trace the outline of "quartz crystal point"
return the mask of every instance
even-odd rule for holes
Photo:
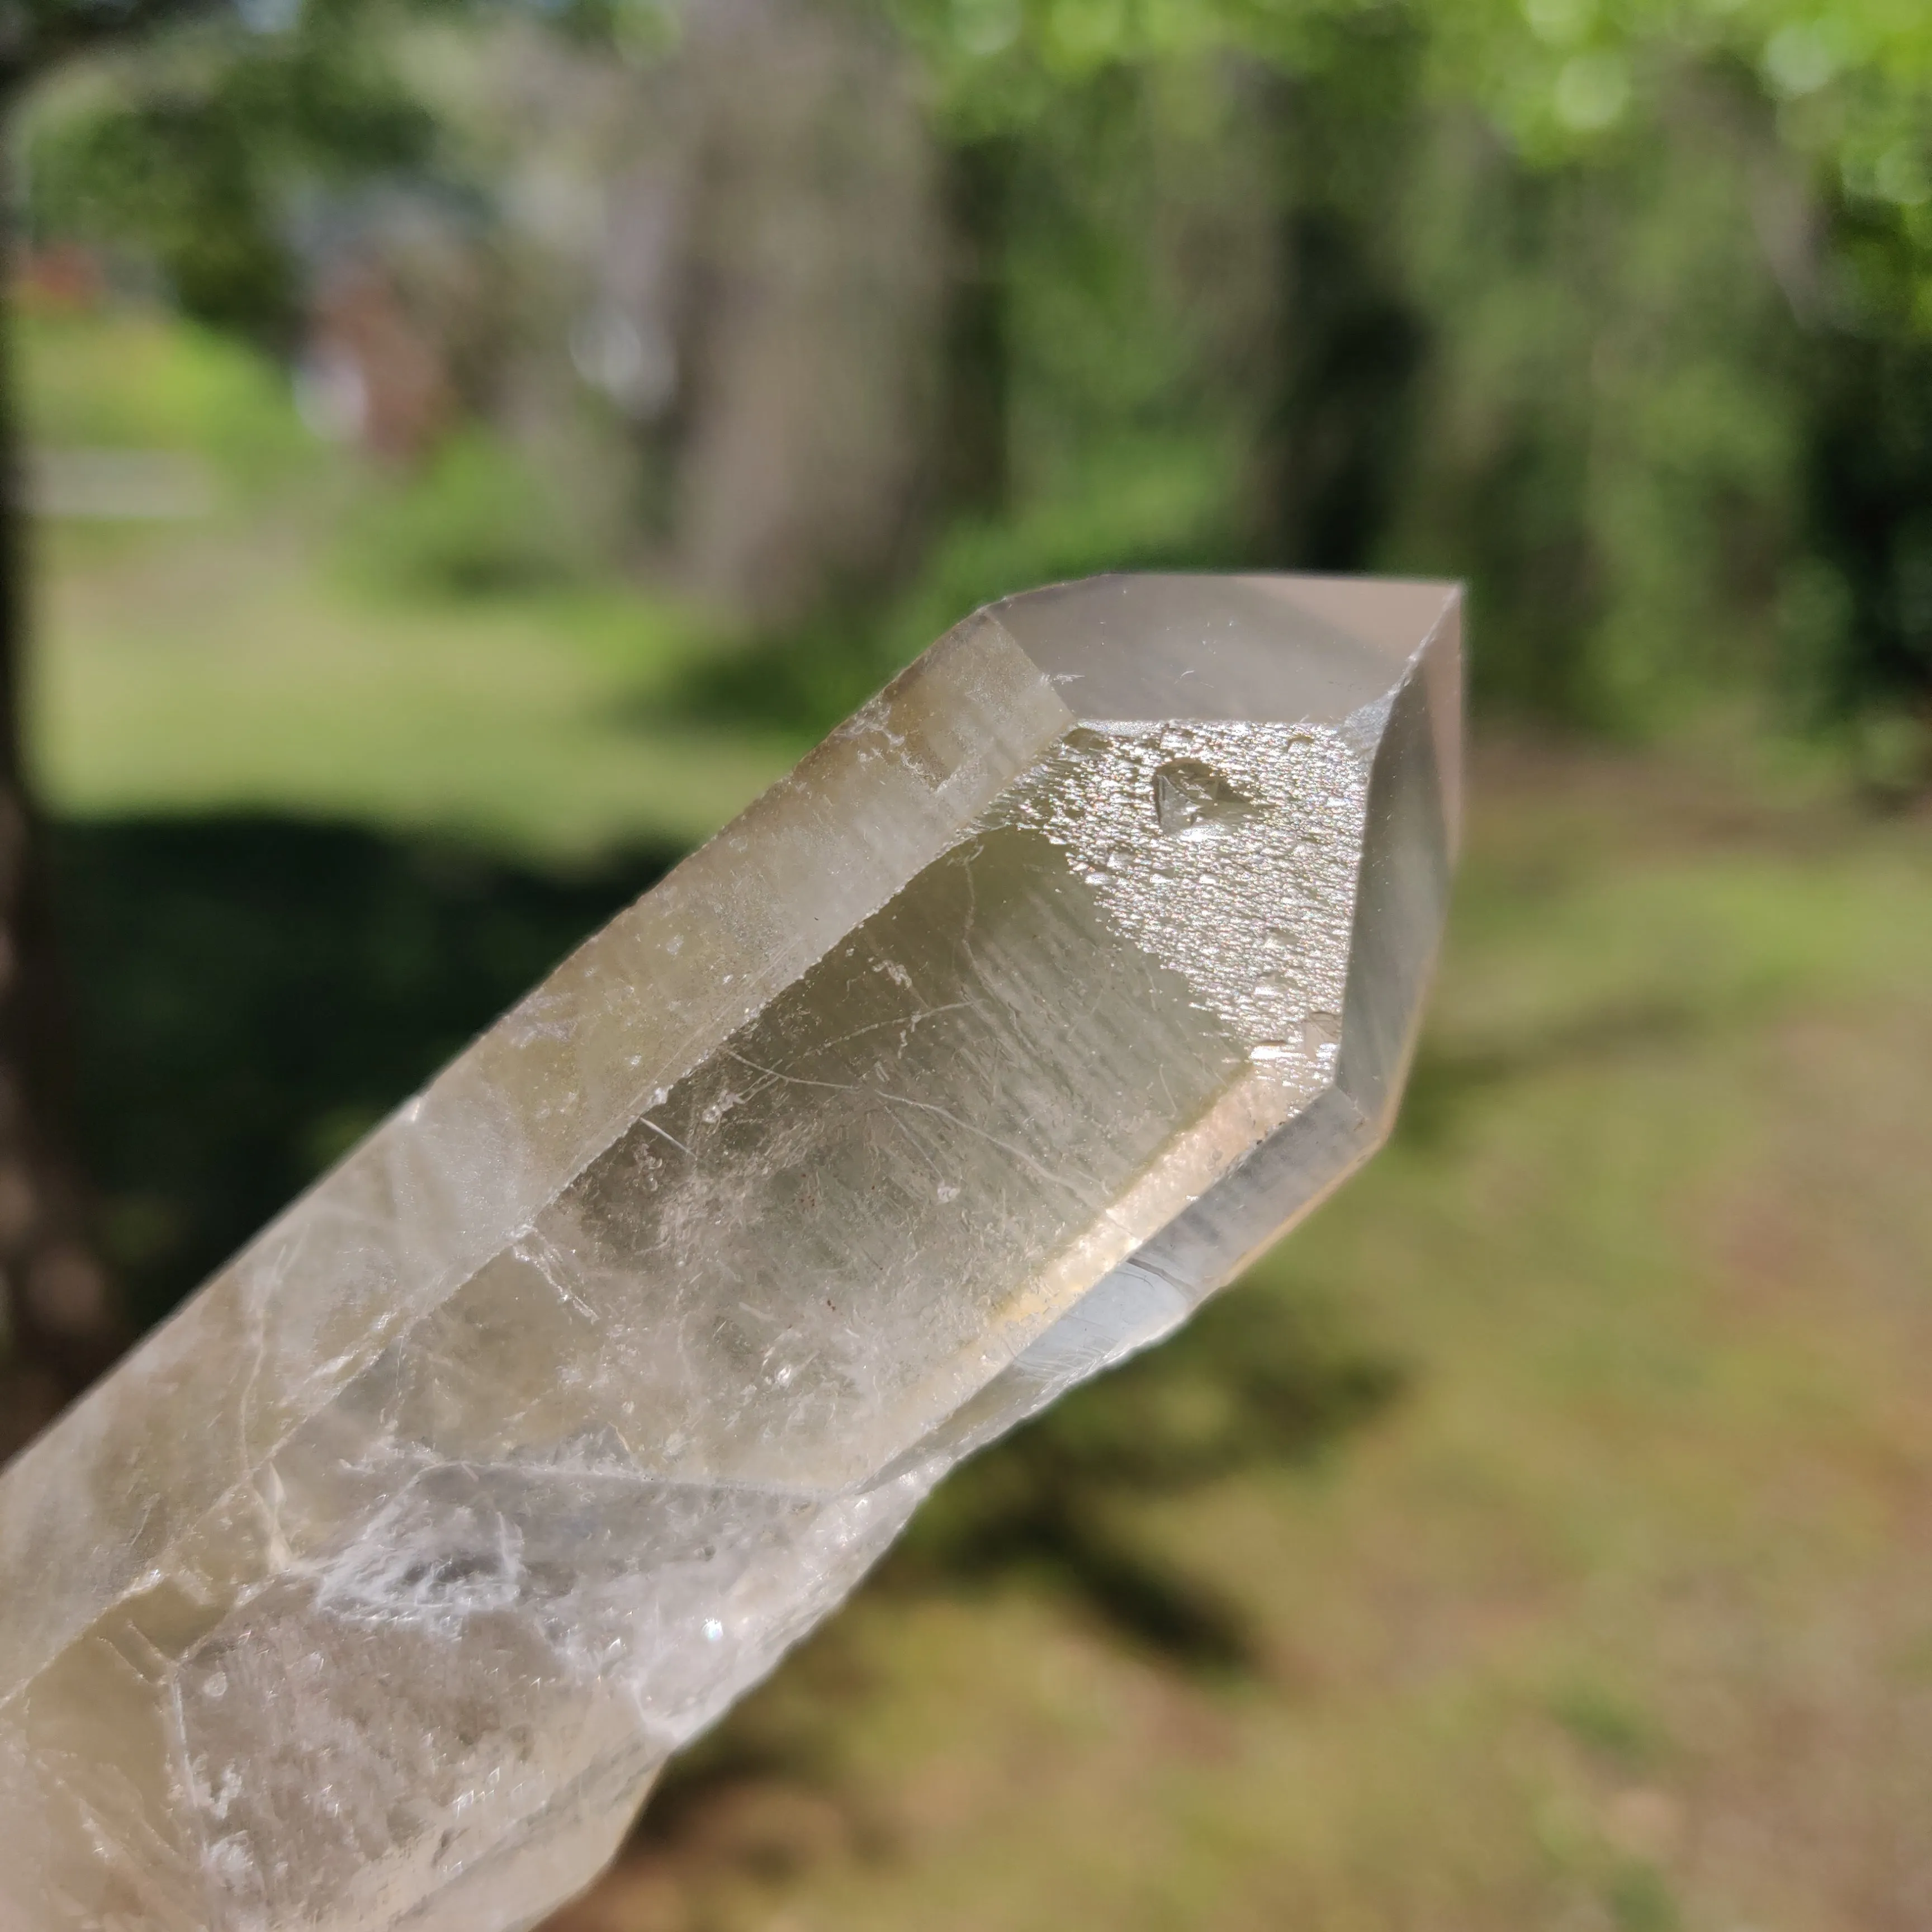
[[[1459,598],[1436,584],[1154,576],[1103,578],[1012,598],[964,621],[734,823],[579,951],[285,1214],[0,1479],[0,1925],[8,1932],[524,1928],[586,1882],[613,1851],[657,1768],[839,1600],[951,1464],[1078,1380],[1164,1334],[1371,1151],[1388,1126],[1442,920],[1457,808]]]

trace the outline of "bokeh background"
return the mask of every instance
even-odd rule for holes
[[[29,565],[11,621],[21,760],[56,920],[26,928],[71,1075],[0,1094],[67,1162],[83,1236],[134,1328],[151,1322],[532,980],[950,622],[988,596],[1103,567],[1291,567],[1451,574],[1470,584],[1475,776],[1467,859],[1441,982],[1401,1129],[1380,1162],[1179,1341],[1080,1395],[956,1478],[855,1604],[674,1772],[619,1868],[557,1932],[1032,1932],[1085,1925],[1133,1932],[1924,1932],[1932,1923],[1932,17],[1919,0],[26,0],[8,16],[10,383]],[[16,1367],[57,1324],[22,1280],[12,1304]]]

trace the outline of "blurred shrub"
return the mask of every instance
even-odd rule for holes
[[[557,584],[582,573],[590,562],[557,501],[526,460],[509,444],[485,429],[473,426],[447,439],[419,471],[371,485],[351,508],[342,529],[345,557],[352,568],[390,589],[420,596],[476,596]]]
[[[790,728],[829,729],[968,610],[1015,591],[1109,570],[1202,568],[1238,562],[1240,547],[1233,531],[1240,512],[1224,440],[1177,434],[1119,440],[1064,494],[1004,517],[963,516],[937,536],[913,578],[889,596],[856,590],[798,627],[758,634],[696,665],[686,680],[679,701],[702,716],[755,720]]]
[[[1869,800],[1880,808],[1904,808],[1923,796],[1932,784],[1932,724],[1922,711],[1870,704],[1858,709],[1845,734],[1853,776]]]
[[[398,70],[382,22],[354,0],[323,0],[254,28],[242,18],[188,9],[173,35],[61,77],[40,92],[31,109],[32,231],[136,252],[157,268],[182,310],[196,320],[279,349],[290,346],[298,329],[302,275],[289,216],[295,200],[321,187],[427,165],[436,128]]]
[[[250,491],[314,458],[314,443],[294,411],[284,374],[269,360],[234,338],[154,310],[129,308],[89,314],[38,314],[31,308],[20,318],[21,354],[32,372],[22,400],[28,441],[42,447],[97,447],[188,451],[206,457],[230,482]]]

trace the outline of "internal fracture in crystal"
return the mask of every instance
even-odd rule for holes
[[[1370,1152],[1388,1130],[1440,931],[1455,834],[1459,750],[1458,598],[1444,585],[1298,578],[1108,578],[1010,598],[964,622],[756,805],[575,955],[292,1208],[0,1479],[0,1927],[4,1932],[505,1931],[532,1924],[610,1856],[658,1767],[842,1598],[952,1462],[1083,1378],[1162,1336]]]

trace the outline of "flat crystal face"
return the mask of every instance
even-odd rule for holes
[[[1011,598],[966,620],[746,814],[577,954],[300,1201],[0,1480],[0,1928],[511,1929],[533,1924],[608,1858],[658,1766],[842,1598],[951,1463],[1077,1381],[1166,1333],[1370,1153],[1388,1130],[1443,918],[1457,802],[1459,600],[1448,586],[1279,578],[1107,578]]]

